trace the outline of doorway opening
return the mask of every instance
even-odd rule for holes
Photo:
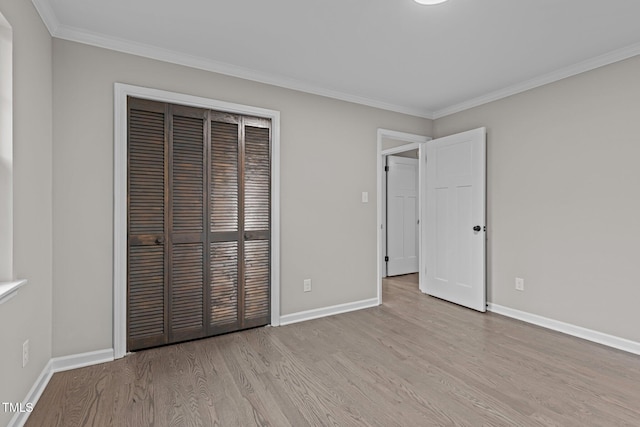
[[[382,278],[403,271],[390,266],[392,254],[386,241],[393,222],[386,219],[389,196],[385,195],[388,174],[385,170],[394,155],[414,149],[418,149],[417,218],[417,230],[413,231],[414,223],[404,233],[418,233],[418,287],[421,292],[482,312],[486,310],[486,128],[480,128],[435,139],[381,129],[378,130],[378,272],[378,301],[382,304]],[[397,208],[404,193],[400,192],[393,209],[408,213],[410,204],[404,204],[403,209]],[[412,212],[399,220],[403,227],[414,213]],[[395,245],[407,242],[401,238],[396,240]]]
[[[383,278],[394,277],[404,284],[416,283],[421,290],[422,281],[419,272],[424,270],[422,221],[423,211],[423,189],[426,169],[424,144],[431,139],[430,137],[384,129],[378,129],[378,167],[377,184],[378,218],[379,230],[377,242],[377,255],[378,267],[377,271],[378,303],[382,304],[382,288]]]

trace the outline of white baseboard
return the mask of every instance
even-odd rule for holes
[[[53,358],[51,361],[51,368],[53,373],[65,371],[112,361],[114,360],[114,349],[105,349],[96,351],[61,357]]]
[[[52,362],[50,360],[45,366],[43,370],[31,388],[23,402],[26,406],[26,403],[32,403],[34,407],[54,373],[51,369]],[[9,422],[8,427],[22,427],[26,422],[30,413],[28,412],[17,412]]]
[[[552,319],[495,304],[489,303],[487,309],[492,312],[516,319],[539,326],[597,343],[631,353],[640,355],[640,343],[623,338],[592,330]]]
[[[350,303],[341,304],[328,307],[304,311],[281,316],[280,321],[281,326],[319,318],[348,312],[373,307],[378,306],[379,302],[377,298],[373,298],[371,299],[363,300]]]
[[[54,373],[65,371],[115,360],[113,348],[91,352],[55,358],[50,359],[24,400],[23,404],[30,403],[35,406]],[[29,412],[20,412],[15,414],[9,423],[7,427],[22,427],[26,422],[30,414]]]

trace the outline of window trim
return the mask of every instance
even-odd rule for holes
[[[17,295],[19,289],[27,283],[27,279],[18,280],[7,282],[0,282],[0,305],[6,302],[12,298]]]

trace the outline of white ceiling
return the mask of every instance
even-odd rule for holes
[[[319,94],[426,117],[438,117],[616,61],[640,54],[640,0],[452,0],[437,6],[421,6],[409,0],[32,0],[51,32],[55,36]]]

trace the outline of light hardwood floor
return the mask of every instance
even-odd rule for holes
[[[405,276],[384,282],[383,306],[277,328],[263,328],[145,351],[110,363],[55,374],[30,417],[27,426],[327,426],[459,426],[640,426],[640,357],[489,313],[481,314],[419,293],[414,276]]]

